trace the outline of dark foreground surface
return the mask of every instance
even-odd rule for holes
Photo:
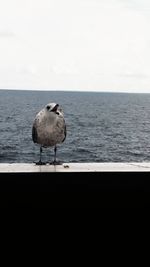
[[[84,208],[93,208],[97,207],[102,208],[119,208],[117,207],[137,208],[150,207],[150,172],[100,172],[88,172],[84,173],[8,173],[0,173],[0,208],[15,207],[40,208]]]

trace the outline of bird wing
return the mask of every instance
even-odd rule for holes
[[[32,131],[32,138],[34,143],[37,143],[38,137],[37,130],[35,124],[33,124]]]
[[[63,143],[66,138],[67,131],[65,121],[64,122],[64,139],[62,141]]]

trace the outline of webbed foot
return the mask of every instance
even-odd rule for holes
[[[37,165],[46,165],[46,162],[38,161],[39,162],[33,162]]]
[[[62,162],[54,160],[55,161],[53,161],[48,164],[53,165],[62,165]]]

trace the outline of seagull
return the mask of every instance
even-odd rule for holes
[[[59,106],[59,104],[53,103],[49,103],[37,114],[34,120],[32,128],[32,138],[33,142],[39,144],[40,146],[40,158],[39,162],[35,163],[38,165],[43,165],[47,163],[42,162],[41,158],[42,152],[42,148],[45,147],[45,148],[50,147],[54,147],[54,161],[49,164],[54,164],[55,166],[58,162],[56,160],[56,155],[57,147],[56,145],[63,142],[66,138],[66,125],[64,117],[63,111]]]

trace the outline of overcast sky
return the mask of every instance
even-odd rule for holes
[[[0,88],[13,89],[38,89],[95,91],[150,92],[150,0],[0,0]]]

